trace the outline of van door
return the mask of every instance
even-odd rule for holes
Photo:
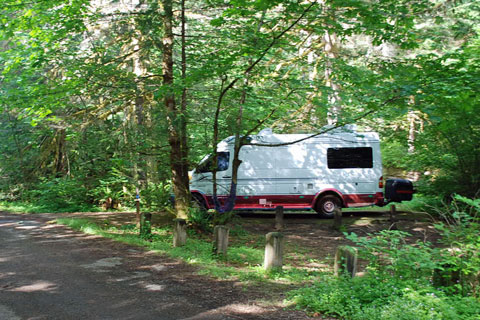
[[[275,157],[272,152],[273,152],[274,148],[254,146],[245,146],[241,149],[239,158],[242,160],[238,173],[238,195],[246,196],[263,195],[270,195],[274,194],[275,162]]]

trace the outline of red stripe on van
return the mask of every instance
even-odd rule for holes
[[[273,209],[278,206],[282,206],[286,209],[313,209],[316,199],[322,196],[321,194],[317,195],[259,195],[251,196],[245,195],[237,196],[234,210],[248,209]],[[382,191],[375,194],[359,194],[343,195],[343,200],[345,207],[352,207],[376,205],[382,205],[384,200]],[[208,209],[213,209],[214,207],[212,196],[206,196]],[[227,199],[227,196],[219,196],[219,202],[223,205]]]
[[[382,192],[378,192],[375,194],[360,194],[344,195],[345,208],[346,207],[358,207],[362,206],[381,205],[384,203],[384,199],[383,194]]]

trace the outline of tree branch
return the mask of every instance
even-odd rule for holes
[[[339,123],[334,126],[332,126],[303,138],[290,142],[274,144],[249,143],[244,144],[249,145],[267,147],[274,147],[285,146],[301,142],[313,138],[331,131],[346,125],[354,123],[359,120],[364,118],[369,115],[375,112],[375,110],[371,110],[355,118],[348,122],[344,123]],[[399,96],[395,96],[385,101],[381,106],[382,107],[400,98]]]
[[[296,25],[300,22],[316,3],[317,2],[312,2],[295,21],[294,21],[285,29],[273,38],[269,45],[265,48],[258,58],[248,66],[244,72],[244,74],[248,74],[252,70],[254,69],[257,64],[261,62],[261,61],[270,50],[276,43],[282,37]],[[223,90],[220,95],[219,100],[220,105],[222,100],[222,99],[229,90],[234,87],[234,85],[242,78],[237,77],[228,84]]]

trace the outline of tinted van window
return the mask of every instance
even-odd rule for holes
[[[373,168],[373,159],[372,148],[368,147],[359,147],[357,148],[329,148],[327,151],[327,161],[329,169],[336,169],[359,168]]]

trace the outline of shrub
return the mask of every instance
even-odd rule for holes
[[[117,169],[113,168],[110,172],[105,178],[106,179],[99,180],[98,185],[93,189],[89,192],[95,200],[95,201],[102,205],[106,210],[111,209],[117,209],[120,205],[122,201],[128,193],[127,189],[125,187],[128,183],[128,179],[124,176]]]
[[[193,227],[204,231],[211,232],[215,225],[225,225],[233,221],[236,215],[233,211],[221,213],[213,209],[208,211],[201,207],[195,206],[189,209],[188,216],[188,220]]]
[[[203,231],[210,232],[213,230],[212,222],[213,220],[213,214],[203,208],[197,207],[193,207],[191,208],[190,208],[187,215],[188,215],[188,220],[191,225],[195,228]]]
[[[309,287],[289,292],[290,299],[295,302],[298,308],[314,313],[337,316],[343,319],[360,320],[383,320],[387,319],[398,320],[424,320],[443,319],[447,320],[468,319],[477,319],[480,315],[480,303],[475,298],[455,296],[449,297],[443,292],[436,289],[422,281],[416,281],[393,278],[382,278],[371,275],[353,278],[325,276],[322,280]]]
[[[445,274],[457,274],[460,282],[452,284],[450,290],[462,293],[464,295],[472,294],[478,298],[480,294],[480,199],[473,200],[456,195],[448,211],[447,209],[443,211],[443,222],[434,226],[441,232],[442,238],[441,242],[448,248],[441,251],[441,266]]]
[[[87,189],[78,181],[67,178],[58,178],[50,179],[42,178],[36,186],[35,190],[26,191],[23,199],[29,202],[35,202],[41,209],[41,211],[63,212],[76,211],[85,211],[92,210],[92,200],[88,195]]]
[[[418,241],[414,244],[407,244],[406,239],[411,234],[396,230],[383,230],[374,236],[368,237],[359,237],[353,233],[346,237],[360,247],[359,253],[360,257],[368,261],[367,270],[372,273],[379,274],[387,274],[395,277],[399,277],[411,279],[417,279],[421,277],[428,278],[432,275],[432,271],[438,266],[435,256],[438,251],[431,247],[431,244]]]
[[[151,210],[162,210],[170,204],[170,195],[171,185],[169,181],[166,182],[156,183],[149,182],[145,189],[141,191],[141,199],[144,204]]]

